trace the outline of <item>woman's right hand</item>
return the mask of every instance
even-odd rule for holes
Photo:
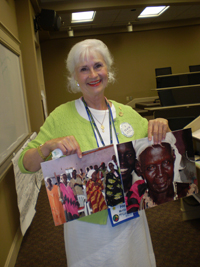
[[[67,155],[66,156],[73,154],[77,154],[79,158],[82,158],[82,153],[79,145],[74,136],[65,136],[67,137],[62,137],[50,140],[44,143],[41,149],[44,155],[44,156],[48,156],[52,151],[58,148],[62,151],[63,155]]]
[[[82,158],[82,153],[79,145],[74,136],[65,136],[67,137],[62,137],[46,141],[43,145],[41,145],[40,149],[44,157],[48,157],[49,154],[54,150],[58,148],[62,151],[63,155],[67,156],[73,154],[77,154],[79,158]],[[37,148],[32,148],[34,149],[29,149],[25,154],[23,159],[23,163],[26,170],[33,172],[37,171],[41,168],[40,163],[44,161],[38,152]]]

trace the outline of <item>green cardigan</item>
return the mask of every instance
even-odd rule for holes
[[[71,101],[61,105],[54,110],[47,118],[43,125],[40,129],[40,131],[35,139],[29,143],[27,147],[23,151],[20,156],[18,163],[21,172],[26,173],[31,173],[24,168],[23,163],[23,157],[27,150],[31,148],[35,148],[49,140],[56,138],[61,137],[72,135],[75,137],[80,146],[82,152],[97,148],[96,140],[94,136],[92,128],[89,121],[80,116],[76,109],[75,105],[75,101]],[[121,143],[130,141],[146,137],[148,133],[148,123],[146,119],[141,117],[139,114],[130,107],[116,102],[112,100],[112,104],[115,106],[116,112],[116,118],[114,122],[119,141]],[[132,125],[134,131],[134,135],[130,138],[126,137],[121,133],[120,128],[120,123],[127,122]],[[91,217],[99,218],[94,220],[100,223],[106,223],[107,218],[107,212],[102,211],[92,215]],[[86,216],[82,219],[89,221]],[[122,116],[118,116],[121,111],[123,114]],[[104,217],[103,213],[106,214]]]

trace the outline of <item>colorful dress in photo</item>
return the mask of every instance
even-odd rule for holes
[[[63,195],[63,199],[64,201],[63,205],[65,212],[66,220],[69,221],[79,218],[78,209],[79,205],[77,199],[74,194],[73,190],[72,189],[69,185],[64,185],[64,183],[60,183],[60,189]]]
[[[110,206],[115,206],[121,203],[124,203],[124,196],[123,192],[122,185],[119,173],[116,169],[114,172],[109,172],[106,176],[106,197],[107,205]]]
[[[56,226],[62,224],[66,222],[65,215],[62,203],[61,202],[59,199],[58,187],[57,185],[53,185],[52,189],[50,191],[47,187],[47,192],[49,200],[52,213],[54,221],[54,222]]]
[[[91,207],[93,211],[93,213],[107,209],[107,206],[104,197],[102,193],[103,188],[104,189],[102,181],[98,178],[97,177],[96,181],[91,180],[91,179],[87,182],[86,187],[87,200],[91,203]]]

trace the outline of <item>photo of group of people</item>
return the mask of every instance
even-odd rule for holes
[[[167,133],[165,140],[159,144],[155,144],[147,138],[140,139],[125,143],[107,146],[83,153],[83,157],[81,159],[74,155],[69,156],[45,162],[41,164],[42,169],[45,180],[46,188],[50,204],[55,225],[59,225],[72,220],[85,216],[125,203],[126,207],[127,213],[132,213],[142,209],[150,208],[160,204],[193,194],[198,192],[191,132],[189,129]]]
[[[73,155],[45,162],[41,164],[42,169],[45,180],[46,188],[55,225],[59,225],[69,221],[101,211],[106,209],[110,206],[115,206],[125,201],[124,196],[122,183],[116,158],[114,146],[109,146],[100,148],[84,153],[82,159],[78,159],[77,155]]]

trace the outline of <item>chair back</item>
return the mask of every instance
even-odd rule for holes
[[[85,203],[87,200],[85,195],[77,195],[78,200],[80,207],[84,207],[85,205]]]

